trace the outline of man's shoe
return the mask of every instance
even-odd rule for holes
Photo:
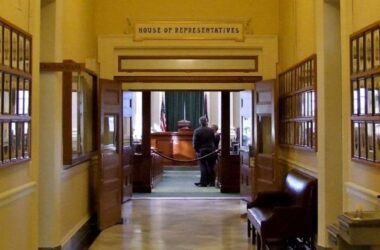
[[[197,182],[198,183],[194,183],[194,185],[199,187],[200,185],[201,187],[201,183]]]

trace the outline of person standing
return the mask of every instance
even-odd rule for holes
[[[206,117],[203,116],[199,118],[200,127],[198,127],[193,134],[193,148],[195,149],[198,158],[202,157],[215,151],[215,141],[214,130],[207,126],[208,122]],[[194,183],[196,186],[200,186],[205,187],[213,184],[211,180],[213,178],[212,175],[214,166],[214,162],[213,155],[209,155],[211,156],[199,160],[200,162],[200,167],[201,175],[200,182]]]

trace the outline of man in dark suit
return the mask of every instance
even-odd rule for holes
[[[200,127],[198,127],[193,134],[193,146],[197,154],[198,158],[209,154],[215,150],[215,141],[214,130],[207,126],[208,122],[206,117],[203,116],[199,118]],[[201,175],[200,182],[195,184],[195,185],[204,187],[215,184],[211,180],[214,172],[213,167],[213,155],[200,160],[200,165]]]

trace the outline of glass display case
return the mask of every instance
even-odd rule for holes
[[[7,166],[30,160],[31,154],[31,133],[30,126],[31,120],[30,109],[32,77],[30,68],[31,64],[28,60],[26,65],[26,58],[31,59],[31,48],[32,38],[30,34],[22,30],[5,20],[0,18],[0,167]],[[26,43],[28,48],[26,51]]]

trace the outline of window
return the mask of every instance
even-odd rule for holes
[[[380,163],[380,43],[379,39],[380,35],[380,23],[376,23],[351,35],[350,40],[351,89],[351,131],[352,129],[351,144],[352,151],[351,153],[352,159],[366,163]]]
[[[70,60],[66,60],[61,63],[41,63],[40,67],[41,71],[50,71],[57,72],[62,71],[62,95],[63,143],[63,163],[67,169],[89,159],[92,153],[96,151],[97,147],[97,130],[96,126],[97,102],[97,75],[93,72],[85,68],[84,64],[74,62]]]
[[[3,167],[30,160],[31,154],[31,131],[30,126],[31,122],[30,107],[31,83],[32,83],[31,66],[30,60],[31,56],[31,46],[32,40],[31,35],[23,31],[6,21],[0,18],[0,167]]]
[[[283,146],[293,147],[304,150],[317,151],[316,106],[317,101],[316,96],[316,55],[312,55],[279,75],[280,93],[280,145]]]

